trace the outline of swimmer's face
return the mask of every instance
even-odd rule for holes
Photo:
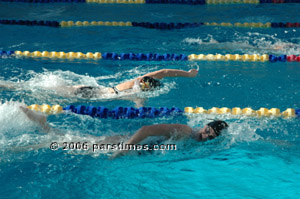
[[[218,136],[215,132],[212,127],[206,125],[206,126],[198,131],[196,138],[197,141],[205,141],[213,139]]]
[[[145,82],[144,79],[141,79],[139,85],[140,83],[140,87],[142,91],[146,91],[151,90],[151,87],[149,82]]]

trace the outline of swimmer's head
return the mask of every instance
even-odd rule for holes
[[[215,120],[215,121],[208,123],[207,126],[211,127],[217,135],[218,136],[220,135],[222,130],[228,127],[228,125],[225,121],[219,120]]]
[[[196,136],[196,140],[199,141],[205,141],[213,139],[220,135],[222,130],[226,129],[228,126],[228,124],[224,121],[219,120],[215,120],[215,121],[208,123],[205,127],[200,130]]]
[[[144,76],[140,81],[140,86],[143,91],[146,91],[151,90],[160,86],[161,86],[161,85],[160,81],[153,78],[152,77]]]

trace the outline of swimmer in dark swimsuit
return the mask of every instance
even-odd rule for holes
[[[117,85],[111,88],[100,86],[79,85],[71,86],[64,86],[50,87],[46,89],[53,90],[58,94],[64,96],[70,97],[74,96],[87,99],[94,98],[100,98],[104,95],[115,94],[120,95],[124,92],[131,91],[135,86],[139,87],[141,91],[150,91],[160,87],[161,85],[159,80],[168,77],[194,77],[198,74],[198,70],[194,69],[187,71],[180,70],[174,69],[160,69],[162,70],[155,71],[136,78],[132,80],[127,81]],[[0,89],[10,89],[8,90],[17,89],[30,89],[30,88],[22,85],[17,82],[3,82],[5,83],[0,82]],[[110,97],[109,95],[105,97]],[[128,93],[131,94],[131,92]]]
[[[162,79],[166,77],[195,77],[198,73],[198,71],[194,69],[187,71],[172,69],[163,69],[161,70],[155,71],[144,75],[129,81],[124,82],[114,87],[110,88],[105,88],[105,92],[104,90],[97,87],[87,86],[83,85],[79,86],[73,86],[73,94],[76,96],[84,98],[94,98],[98,96],[96,95],[109,94],[119,94],[122,92],[132,89],[134,85],[138,84],[141,90],[144,91],[148,91],[153,90],[161,86],[159,79]]]
[[[74,95],[83,98],[96,98],[100,93],[104,93],[103,92],[99,90],[101,89],[97,87],[87,86],[80,86],[74,90]],[[139,84],[142,91],[147,91],[152,90],[159,87],[161,85],[160,81],[148,76],[144,76],[140,79]],[[114,93],[118,95],[118,94],[122,92],[116,87],[111,87],[113,88],[108,88],[110,93]]]
[[[228,128],[228,124],[224,121],[218,120],[209,123],[199,130],[194,129],[186,125],[180,124],[161,124],[145,126],[141,127],[134,135],[129,138],[126,144],[131,145],[136,145],[140,143],[147,138],[153,136],[163,136],[168,139],[172,137],[173,139],[178,140],[187,138],[191,138],[197,141],[202,142],[213,139],[221,135],[222,130]],[[33,111],[25,107],[20,107],[20,108],[30,120],[40,125],[44,132],[50,132],[54,130],[48,125],[46,116]],[[124,155],[130,151],[125,150],[118,151],[111,157],[114,158]],[[112,137],[108,137],[108,139],[113,138],[117,137],[115,136]],[[120,136],[120,137],[124,138],[124,136]]]

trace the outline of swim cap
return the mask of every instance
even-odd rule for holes
[[[220,134],[222,133],[220,133],[223,129],[228,127],[228,124],[224,121],[219,120],[215,120],[215,121],[208,123],[207,126],[209,126],[214,130],[218,137]]]
[[[149,90],[153,88],[159,87],[161,85],[160,81],[153,78],[152,77],[144,76],[140,81],[140,85],[142,90],[144,91]]]

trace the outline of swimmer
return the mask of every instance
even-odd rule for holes
[[[51,87],[45,88],[49,90],[54,90],[58,94],[67,97],[74,97],[84,99],[88,99],[95,98],[93,99],[102,98],[115,98],[129,96],[137,93],[137,91],[149,91],[154,90],[158,88],[163,84],[158,80],[168,77],[194,77],[198,74],[198,70],[194,69],[187,71],[172,69],[160,69],[162,70],[155,71],[125,82],[119,84],[111,88],[102,86],[79,85],[69,86],[63,86]],[[17,89],[15,90],[23,89],[27,90],[29,86],[24,86],[23,84],[11,82],[3,82],[5,83],[0,82],[0,89]],[[138,89],[132,89],[136,87]]]
[[[254,54],[272,53],[295,54],[297,54],[299,50],[300,46],[299,44],[288,42],[277,42],[273,44],[271,42],[267,41],[255,42],[257,43],[252,44],[248,42],[242,41],[218,41],[212,38],[211,38],[207,43],[204,38],[204,42],[201,38],[187,38],[183,40],[183,43],[186,43],[190,45],[199,45],[199,47],[201,47],[202,52],[214,50],[231,51],[229,52],[236,51],[240,51],[241,53]],[[289,52],[292,50],[293,53]]]
[[[145,126],[141,127],[127,142],[126,144],[131,145],[133,144],[136,145],[140,143],[147,138],[153,136],[162,136],[168,139],[172,138],[176,140],[191,138],[199,142],[202,142],[214,139],[220,135],[222,130],[227,128],[228,124],[224,121],[219,120],[215,120],[207,124],[201,129],[193,129],[187,125],[181,124],[160,124]],[[126,150],[123,150],[121,151],[117,151],[112,157],[112,159],[125,155],[130,151]]]
[[[72,86],[71,89],[71,93],[75,96],[83,98],[97,98],[97,96],[100,96],[104,94],[113,94],[118,95],[124,92],[126,92],[132,90],[135,85],[138,85],[141,91],[150,91],[158,88],[161,86],[161,82],[159,80],[164,78],[167,77],[194,77],[198,74],[198,70],[194,69],[187,71],[172,69],[163,69],[161,70],[155,71],[136,78],[132,80],[127,81],[117,85],[111,88],[103,88],[91,86],[82,85]]]
[[[202,129],[193,129],[187,125],[181,124],[160,124],[145,126],[141,127],[134,135],[130,137],[125,140],[126,144],[139,144],[147,138],[153,136],[162,136],[167,139],[172,138],[176,140],[184,139],[189,138],[193,139],[199,142],[203,142],[209,140],[211,140],[221,135],[222,130],[226,129],[229,125],[224,121],[216,120],[206,124]],[[36,123],[41,127],[43,131],[47,133],[55,131],[48,125],[47,121],[46,116],[21,106],[20,108],[30,120]],[[111,143],[117,140],[124,139],[124,136],[111,136],[106,137],[106,141],[109,141],[112,145],[116,143]],[[113,154],[112,159],[116,158],[120,156],[126,155],[129,151],[125,150],[118,151]]]

